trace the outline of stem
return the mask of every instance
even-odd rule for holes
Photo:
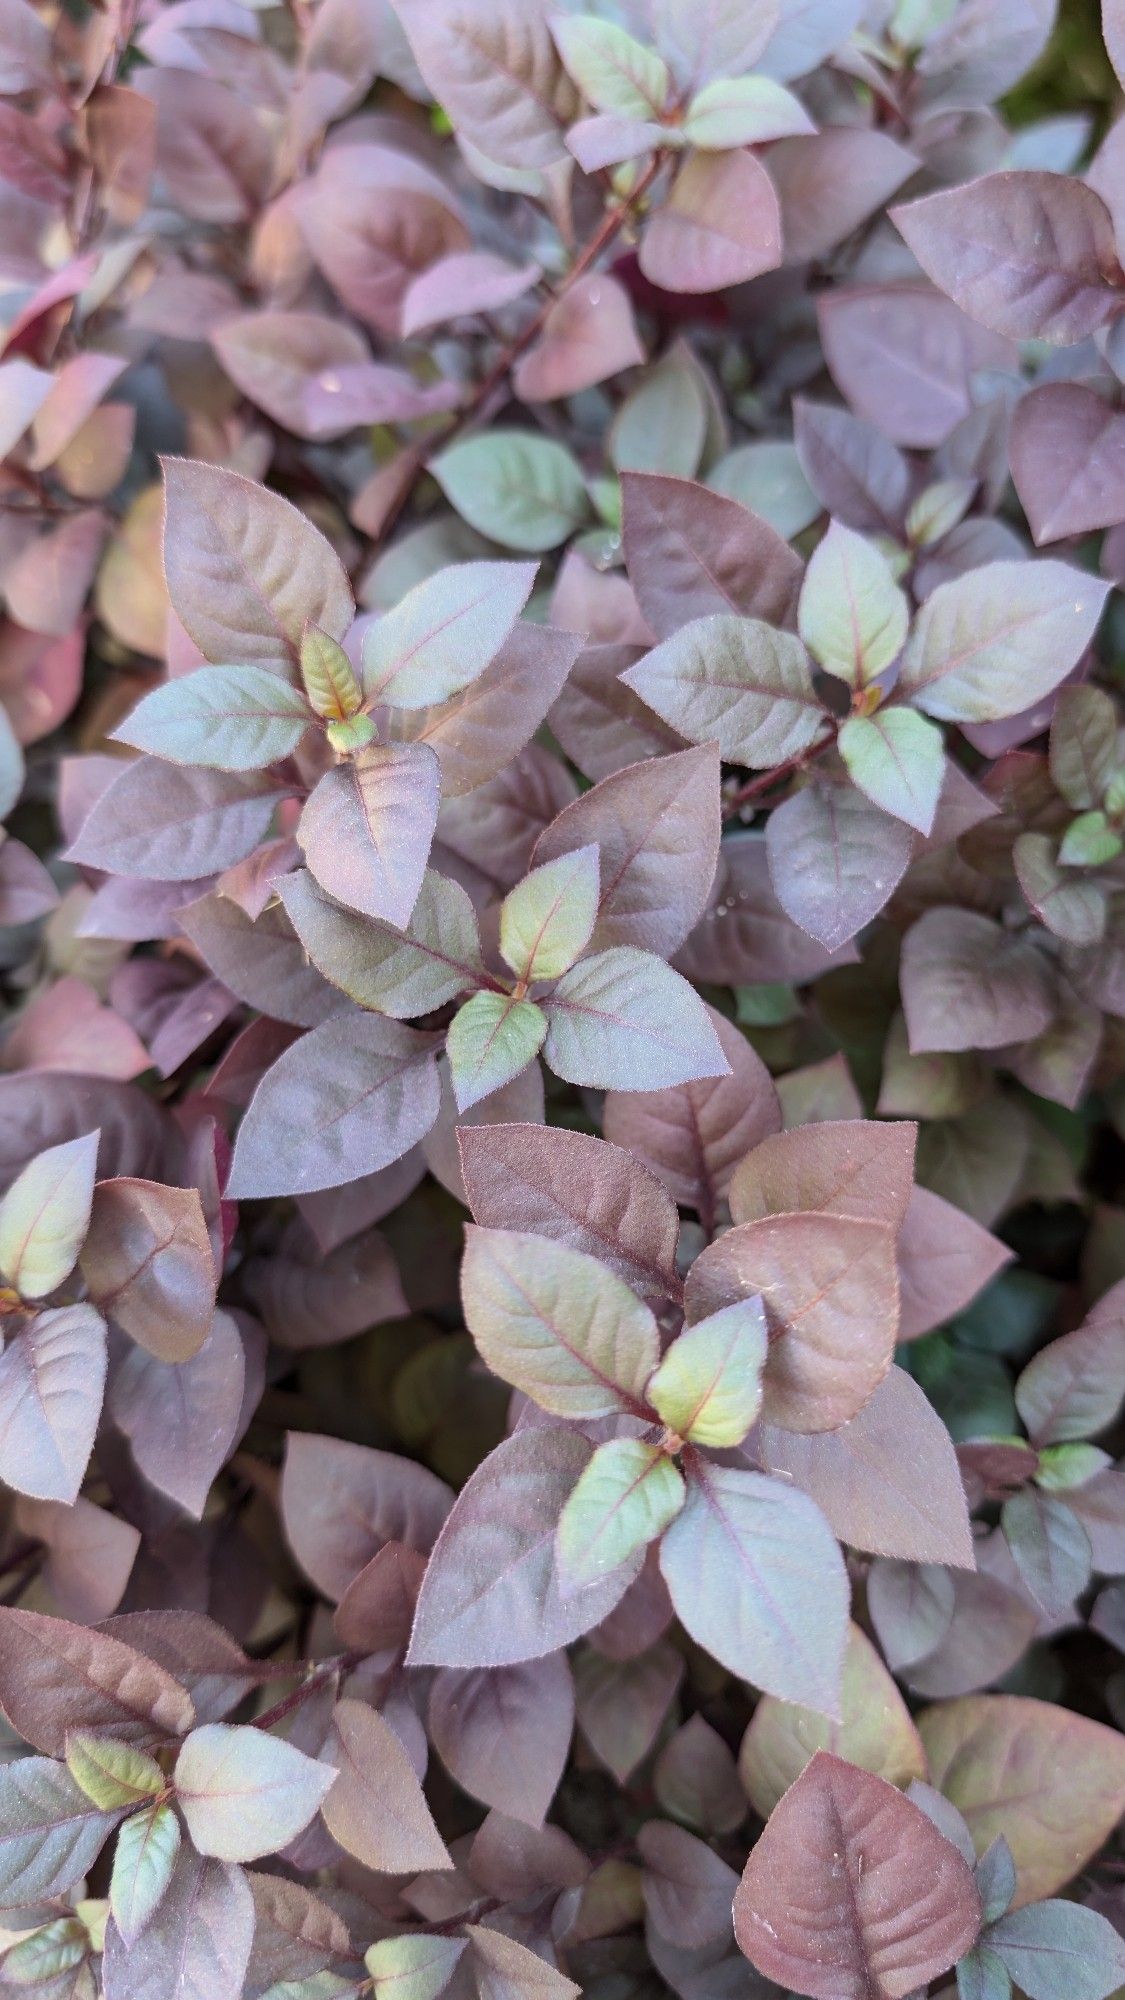
[[[515,363],[540,335],[552,311],[619,236],[659,174],[664,162],[664,153],[657,153],[628,196],[605,214],[597,230],[578,255],[558,289],[549,295],[527,325],[511,340],[465,404],[428,442],[412,476],[382,525],[377,544],[383,541],[412,497],[418,479],[436,453],[449,445],[480,416],[498,390],[504,385]]]
[[[323,1665],[301,1685],[253,1720],[253,1727],[268,1729],[286,1718],[329,1681],[346,1673],[366,1656],[360,1652],[349,1652],[334,1658]]]
[[[805,768],[834,744],[836,740],[835,726],[830,734],[811,747],[792,756],[770,770],[761,773],[738,788],[724,804],[723,819],[734,818],[744,806],[753,802],[788,777]]]

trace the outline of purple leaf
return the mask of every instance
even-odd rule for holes
[[[425,744],[371,746],[324,773],[303,809],[296,833],[311,873],[331,897],[348,908],[405,928],[418,897],[436,823],[440,796],[440,769],[434,752]]]

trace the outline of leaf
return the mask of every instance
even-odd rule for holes
[[[736,147],[762,144],[798,134],[810,134],[816,129],[797,97],[766,75],[719,79],[703,87],[689,101],[683,123],[683,134],[689,145],[708,151],[723,151]]]
[[[472,562],[451,565],[411,588],[397,605],[369,626],[363,640],[363,683],[366,700],[411,711],[448,700],[484,673],[511,634],[534,585],[537,565],[526,563]]]
[[[542,863],[595,842],[599,849],[601,890],[591,942],[595,950],[629,944],[667,957],[682,944],[705,909],[718,855],[720,830],[719,755],[713,744],[656,758],[614,772],[562,810],[537,841],[533,859]]]
[[[37,1499],[74,1503],[89,1461],[101,1411],[106,1372],[106,1327],[98,1311],[86,1303],[41,1311],[6,1348],[0,1360],[0,1475],[8,1485]]]
[[[537,1056],[547,1034],[547,1019],[539,1005],[501,993],[478,992],[462,1005],[446,1033],[446,1052],[458,1111],[463,1113],[519,1076]]]
[[[678,1616],[693,1639],[732,1673],[761,1689],[835,1714],[838,1708],[841,1665],[847,1630],[848,1584],[839,1550],[820,1512],[806,1496],[758,1473],[696,1459],[691,1467],[686,1504],[666,1532],[660,1547],[660,1567]]]
[[[683,1506],[686,1498],[683,1478],[671,1459],[657,1446],[624,1436],[598,1446],[560,1514],[557,1535],[558,1568],[564,1595],[570,1597],[618,1570],[629,1558],[659,1536]]]
[[[788,916],[827,950],[836,951],[851,940],[885,907],[912,859],[914,843],[910,828],[869,803],[854,787],[813,782],[794,794],[771,814],[765,831],[771,878],[777,899]]]
[[[81,1269],[92,1299],[132,1338],[162,1361],[185,1361],[201,1347],[210,1329],[216,1294],[215,1260],[200,1196],[196,1188],[171,1188],[155,1182],[125,1177],[101,1182],[95,1192],[90,1227],[81,1251]]]
[[[901,989],[911,1051],[987,1049],[1021,1042],[1043,1033],[1055,1014],[1054,988],[1048,961],[1024,934],[1010,932],[974,910],[939,908],[928,910],[908,931],[902,950]]]
[[[549,1023],[544,1053],[548,1065],[566,1081],[606,1089],[658,1088],[728,1073],[728,1065],[704,1005],[686,981],[650,953],[619,946],[581,961],[560,979],[545,1006]]]
[[[323,890],[347,908],[403,928],[409,923],[425,872],[440,801],[440,769],[435,753],[425,744],[370,746],[323,774],[303,809],[296,833],[310,871]]]
[[[173,763],[234,772],[258,770],[295,753],[312,719],[302,694],[268,669],[243,665],[238,667],[206,666],[171,680],[147,694],[114,734],[114,739]]]
[[[713,1219],[719,1201],[726,1196],[735,1167],[747,1152],[781,1124],[781,1114],[774,1085],[764,1064],[741,1031],[719,1014],[711,1014],[731,1074],[719,1080],[688,1083],[667,1091],[611,1093],[606,1096],[603,1123],[606,1136],[645,1162],[677,1199]]]
[[[542,1957],[500,1931],[471,1924],[466,1926],[479,2000],[578,2000],[581,1989],[546,1962]]]
[[[672,77],[665,62],[654,50],[643,45],[615,23],[588,15],[554,17],[550,29],[568,72],[588,104],[598,111],[645,120],[659,115],[672,92]]]
[[[173,1676],[134,1648],[112,1636],[60,1619],[21,1609],[5,1608],[0,1614],[0,1701],[17,1732],[46,1754],[64,1759],[69,1732],[83,1730],[130,1744],[151,1744],[180,1735],[191,1726],[194,1715],[192,1700]]]
[[[170,1884],[180,1848],[181,1837],[179,1820],[170,1804],[156,1804],[130,1817],[118,1835],[109,1890],[110,1910],[118,1932],[127,1946],[132,1946],[152,1918]]]
[[[1091,1909],[1066,1901],[1052,1899],[1005,1915],[988,1930],[988,1949],[999,1957],[1014,1982],[1030,2000],[1104,2000],[1125,1981],[1125,1944],[1108,1918]]]
[[[326,1753],[337,1773],[322,1807],[325,1824],[335,1840],[365,1866],[385,1873],[406,1874],[421,1870],[450,1868],[453,1864],[431,1816],[416,1773],[397,1735],[382,1716],[359,1700],[347,1699],[337,1702]]]
[[[1115,258],[1112,221],[1100,198],[1079,179],[1034,170],[994,173],[891,210],[890,215],[929,277],[971,317],[1011,338],[1073,343],[1091,335],[1111,314],[1117,301],[1110,280]]]
[[[733,498],[687,479],[628,469],[621,477],[622,527],[628,573],[646,620],[661,641],[671,638],[682,625],[712,613],[735,613],[781,624],[791,609],[801,574],[800,560],[768,520]]]
[[[1053,691],[1076,664],[1094,634],[1104,605],[1107,585],[1065,564],[1044,558],[1034,563],[992,562],[937,586],[921,607],[902,661],[900,687],[920,709],[940,720],[974,723],[1002,719],[1032,707]]]
[[[870,717],[852,717],[845,722],[838,736],[838,747],[851,778],[870,801],[926,836],[931,832],[945,775],[944,743],[939,728],[909,708],[889,707]]]
[[[739,1752],[739,1773],[756,1812],[766,1820],[818,1750],[829,1750],[852,1766],[869,1771],[902,1789],[913,1779],[926,1776],[926,1758],[907,1706],[869,1639],[854,1623],[850,1629],[843,1671],[840,1723],[834,1723],[816,1712],[767,1696],[758,1703]]]
[[[364,1962],[373,1980],[376,2000],[437,2000],[449,1984],[455,1969],[466,1948],[466,1939],[436,1935],[397,1935],[380,1940],[368,1949]]]
[[[353,600],[345,569],[327,540],[288,501],[224,467],[169,458],[164,461],[166,500],[164,547],[165,574],[173,608],[206,660],[216,665],[251,664],[295,683],[302,634],[309,623],[340,641],[353,620]]]
[[[672,1646],[661,1639],[646,1645],[647,1633],[637,1634],[625,1658],[604,1656],[594,1645],[582,1651],[576,1659],[577,1720],[583,1739],[620,1785],[625,1785],[650,1753],[670,1715],[683,1675],[683,1663]],[[627,1625],[630,1610],[628,1593],[614,1616]],[[664,1624],[671,1622],[672,1611],[666,1590],[662,1590]],[[652,1550],[640,1572],[640,1576],[652,1575]]]
[[[798,615],[799,631],[807,647],[825,671],[854,688],[864,688],[879,678],[896,659],[906,641],[910,613],[906,596],[894,579],[889,563],[878,548],[838,521],[831,521],[827,532],[810,559],[801,588]]]
[[[456,386],[439,382],[427,387],[406,370],[374,362],[366,341],[353,329],[317,313],[257,311],[225,321],[211,332],[211,344],[225,371],[237,387],[280,426],[314,441],[338,438],[360,425],[403,423],[455,406]]]
[[[893,1366],[860,1412],[848,1424],[825,1434],[803,1435],[770,1426],[763,1431],[763,1455],[767,1468],[787,1477],[817,1502],[838,1538],[853,1547],[925,1563],[943,1563],[971,1569],[976,1561],[959,1466],[949,1433],[918,1384],[901,1369]]]
[[[197,1851],[223,1861],[249,1861],[284,1848],[309,1824],[335,1781],[332,1767],[305,1755],[288,1741],[252,1727],[210,1723],[192,1731],[181,1746],[173,1774],[177,1801]]]
[[[1096,1436],[1113,1422],[1125,1397],[1125,1359],[1121,1330],[1125,1317],[1125,1290],[1119,1285],[1112,1288],[1092,1310],[1081,1327],[1048,1344],[1026,1365],[1015,1385],[1016,1406],[1032,1440],[1040,1450],[1059,1443]]]
[[[199,1857],[184,1843],[174,1863],[171,1879],[156,1911],[134,1943],[128,1945],[112,1920],[107,1929],[102,1975],[109,1991],[125,2000],[241,2000],[254,1934],[254,1903],[242,1870]]]
[[[763,165],[753,154],[737,150],[715,153],[693,152],[679,171],[667,197],[647,225],[640,246],[640,268],[650,283],[664,290],[688,294],[708,293],[735,286],[776,268],[781,261],[781,225],[777,195]]]
[[[825,1213],[771,1215],[733,1228],[703,1252],[689,1272],[685,1293],[688,1321],[696,1322],[738,1300],[761,1294],[772,1337],[764,1374],[764,1421],[801,1432],[834,1430],[855,1416],[885,1377],[891,1364],[897,1332],[898,1298],[893,1229],[883,1222]]]
[[[462,440],[448,447],[429,467],[444,493],[461,517],[480,532],[507,547],[537,553],[552,549],[570,537],[589,515],[589,504],[581,469],[569,450],[557,441],[528,432],[494,429],[484,436]]]
[[[644,1386],[658,1359],[659,1346],[654,1316],[622,1279],[584,1253],[531,1234],[469,1226],[460,1280],[465,1320],[488,1367],[553,1414],[580,1420],[644,1406]]]
[[[538,1234],[595,1257],[638,1290],[661,1296],[676,1285],[675,1256],[680,1221],[666,1189],[626,1149],[560,1128],[512,1123],[459,1128],[458,1143],[468,1202],[476,1222],[490,1229],[505,1228]]]
[[[1108,54],[1120,81],[1125,80],[1125,21],[1122,17],[1120,0],[1102,0],[1102,32]]]
[[[717,613],[692,620],[621,675],[621,680],[670,725],[697,741],[717,740],[724,759],[764,770],[803,753],[822,732],[826,716],[813,688],[810,664],[800,640],[757,619]]]
[[[160,1792],[165,1784],[164,1774],[155,1760],[142,1751],[111,1739],[102,1739],[87,1731],[77,1730],[67,1735],[66,1762],[71,1774],[87,1798],[105,1812],[133,1808]]]
[[[505,896],[500,913],[500,951],[508,967],[525,983],[561,977],[585,950],[592,936],[599,907],[599,850],[595,843],[548,860],[535,868]]]
[[[431,709],[395,712],[394,732],[400,740],[424,741],[434,750],[441,768],[443,798],[460,797],[501,773],[529,741],[561,693],[583,643],[579,635],[518,621],[509,637],[485,671],[457,695]]]
[[[1013,366],[1014,350],[1000,334],[984,328],[926,282],[843,285],[818,297],[818,317],[825,358],[835,383],[851,408],[899,445],[926,448],[940,446],[975,409],[976,385],[986,371],[1007,372]],[[800,217],[796,232],[798,243],[811,232]],[[783,170],[781,180],[784,219],[788,218]],[[841,197],[828,194],[829,212]],[[785,239],[790,256],[793,248],[787,231]]]
[[[492,1670],[439,1669],[433,1679],[427,1721],[433,1746],[448,1772],[462,1789],[487,1806],[533,1827],[541,1826],[567,1764],[574,1723],[574,1687],[565,1657],[559,1655]]]
[[[152,1487],[167,1495],[197,1520],[202,1518],[212,1484],[236,1440],[246,1387],[246,1360],[238,1326],[230,1314],[216,1312],[205,1342],[191,1357],[177,1364],[167,1363],[136,1347],[130,1350],[115,1373],[110,1405],[115,1423],[130,1443],[133,1459]]]
[[[980,1900],[966,1862],[921,1811],[886,1781],[821,1750],[777,1806],[750,1857],[735,1898],[735,1931],[740,1948],[760,1971],[783,1986],[825,2000],[862,2000],[876,1992],[902,1998],[945,1970],[975,1943],[981,1923]]]
[[[0,1769],[0,1909],[24,1909],[61,1894],[80,1881],[91,1867],[120,1815],[97,1809],[76,1784],[65,1766],[48,1757],[27,1757],[8,1762]]]
[[[353,1958],[347,1926],[337,1912],[302,1884],[278,1874],[254,1871],[247,1876],[255,1905],[254,1985],[271,1980],[308,1979],[312,1985],[311,1999],[324,1989],[316,1983],[330,1965]]]
[[[1125,427],[1118,412],[1095,391],[1077,383],[1045,382],[1033,388],[1018,404],[1013,414],[1010,444],[1012,476],[1037,546],[1118,522],[1125,517],[1125,477],[1122,473],[1122,447],[1125,442]]]
[[[283,910],[271,901],[254,920],[232,897],[215,892],[183,905],[176,913],[176,922],[196,946],[203,960],[226,989],[273,1020],[305,1027],[317,1026],[341,1007],[337,992],[310,966]],[[283,892],[291,877],[281,877],[276,886]]]
[[[0,1273],[26,1299],[38,1299],[54,1291],[72,1271],[89,1225],[97,1157],[99,1133],[92,1132],[41,1152],[17,1175],[0,1202]]]
[[[1022,1582],[1033,1600],[1049,1616],[1063,1617],[1090,1582],[1092,1566],[1090,1543],[1083,1525],[1064,1500],[1029,1487],[1006,1498],[1001,1509],[1001,1527]]]
[[[913,486],[906,457],[877,429],[843,409],[796,399],[793,406],[795,447],[802,472],[822,505],[852,528],[863,534],[901,534]]]
[[[498,1667],[553,1653],[606,1617],[618,1602],[641,1565],[637,1561],[569,1600],[563,1598],[556,1564],[555,1533],[562,1510],[594,1450],[582,1436],[561,1427],[520,1432],[503,1442],[471,1477],[460,1494],[435,1547],[420,1595],[409,1656],[410,1664]]]
[[[898,1242],[901,1300],[900,1341],[912,1341],[962,1311],[1011,1259],[1011,1250],[961,1211],[924,1187],[913,1189]]]
[[[740,1444],[759,1413],[762,1397],[761,1377],[769,1346],[764,1310],[756,1299],[740,1301],[684,1329],[675,1339],[647,1384],[646,1395],[666,1426],[687,1442],[722,1449]]]
[[[280,1495],[282,1516],[289,1545],[305,1574],[330,1600],[337,1601],[378,1553],[392,1542],[424,1555],[432,1548],[453,1501],[450,1489],[428,1469],[411,1461],[344,1440],[296,1432],[288,1436]]]
[[[720,1940],[729,1941],[731,1929],[731,1906],[739,1879],[733,1868],[703,1842],[681,1828],[651,1819],[640,1830],[637,1842],[644,1864],[644,1898],[648,1924],[657,1934],[681,1945],[699,1949]]]
[[[154,758],[142,757],[126,765],[89,812],[66,858],[115,874],[169,882],[193,882],[242,861],[265,836],[284,788],[272,774],[235,774],[176,767]]]
[[[241,1125],[226,1191],[230,1198],[258,1198],[277,1193],[295,1194],[339,1186],[394,1163],[429,1130],[437,1115],[440,1089],[432,1040],[379,1016],[349,1015],[333,1017],[289,1048],[261,1080]]]
[[[470,899],[460,884],[427,868],[406,930],[341,909],[322,893],[310,871],[296,871],[279,883],[279,894],[304,949],[322,974],[360,1005],[400,1019],[425,1015],[485,979],[477,920]]]
[[[398,12],[426,83],[458,130],[491,159],[525,172],[546,167],[563,157],[562,127],[575,111],[574,92],[562,70],[547,27],[547,0],[436,0],[401,0]]]
[[[798,1211],[816,1211],[902,1226],[913,1193],[912,1180],[917,1127],[907,1122],[884,1123],[859,1119],[821,1122],[765,1137],[740,1165],[731,1182],[729,1197],[732,1218],[737,1224]]]
[[[933,1783],[945,1792],[967,1821],[979,1854],[1001,1833],[1007,1841],[1018,1871],[1017,1907],[1040,1900],[1069,1882],[1105,1841],[1125,1806],[1125,1748],[1118,1734],[1084,1716],[1038,1700],[1005,1695],[973,1695],[924,1710],[918,1726],[930,1763]],[[1059,1771],[1067,1771],[1067,1786],[1058,1787]]]
[[[516,266],[488,251],[468,251],[449,255],[419,274],[411,283],[403,300],[401,330],[404,339],[471,312],[488,313],[501,309],[532,288],[541,274],[538,265]]]

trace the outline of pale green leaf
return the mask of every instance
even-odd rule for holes
[[[594,843],[542,864],[517,884],[505,898],[500,911],[500,949],[506,963],[517,976],[527,981],[558,978],[571,967],[589,942],[597,918],[599,901],[599,848]]]
[[[884,555],[868,540],[834,520],[808,563],[799,601],[798,621],[801,638],[825,671],[853,687],[865,687],[882,674],[898,656],[907,638],[910,607]]]
[[[380,1940],[368,1949],[364,1963],[374,1982],[375,2000],[437,2000],[449,1982],[466,1945],[463,1938],[428,1935],[406,1935]]]
[[[164,1803],[152,1806],[126,1820],[118,1835],[110,1884],[110,1902],[116,1927],[128,1945],[132,1943],[152,1917],[168,1886],[181,1843],[180,1823],[171,1805]]]
[[[690,101],[682,129],[689,144],[704,150],[723,150],[748,145],[756,145],[791,136],[812,134],[816,128],[798,99],[781,84],[763,75],[751,75],[720,79],[707,84]]]
[[[512,1231],[469,1227],[461,1276],[465,1320],[488,1367],[553,1414],[580,1420],[644,1406],[644,1386],[659,1357],[658,1326],[650,1310],[623,1281],[593,1257],[539,1236]]]
[[[552,22],[552,32],[566,69],[589,105],[598,111],[633,119],[648,120],[662,111],[672,90],[672,77],[663,59],[613,22],[590,15],[561,15]]]
[[[632,1555],[663,1532],[682,1508],[686,1496],[683,1478],[672,1459],[657,1447],[635,1438],[618,1438],[599,1446],[580,1478],[561,1513],[557,1531],[557,1561],[564,1594],[570,1595],[613,1573]]]
[[[38,1299],[55,1290],[72,1270],[88,1227],[93,1193],[99,1134],[93,1132],[44,1151],[28,1163],[0,1201],[0,1273],[26,1299]]]
[[[0,1971],[0,1985],[35,1990],[44,1994],[49,1992],[51,1982],[82,1964],[89,1952],[90,1944],[84,1925],[74,1916],[59,1918],[30,1933],[5,1953]]]
[[[509,636],[535,582],[536,565],[527,563],[470,562],[449,565],[416,585],[366,632],[362,647],[364,688],[367,699],[409,711],[445,702],[478,678],[493,660]]]
[[[445,1045],[457,1109],[463,1113],[519,1075],[538,1054],[547,1033],[547,1019],[541,1009],[531,1001],[489,991],[478,991],[461,1007],[449,1029]]]
[[[286,1847],[310,1822],[335,1779],[335,1769],[308,1756],[283,1739],[249,1726],[209,1724],[190,1732],[179,1753],[174,1774],[177,1798],[197,1852],[225,1861],[249,1861]]]
[[[479,984],[485,977],[476,918],[469,897],[459,883],[426,870],[407,930],[343,909],[322,892],[308,870],[294,872],[278,884],[279,893],[303,947],[321,974],[362,1007],[402,1020],[421,1017]]]
[[[308,701],[317,715],[329,721],[339,722],[355,716],[362,705],[363,691],[346,652],[339,642],[317,626],[311,625],[305,629],[299,649],[299,666]]]
[[[930,832],[944,780],[945,762],[942,732],[936,725],[910,708],[889,707],[869,717],[851,717],[841,728],[838,739],[840,753],[855,785],[875,804],[925,835]]]
[[[558,546],[589,518],[590,508],[581,469],[572,454],[559,442],[528,432],[496,430],[452,444],[429,468],[454,508],[472,527],[507,547],[539,553]]]
[[[1065,679],[1082,655],[1097,627],[1109,587],[1108,582],[1053,559],[992,562],[938,585],[919,611],[902,662],[900,688],[916,705],[939,720],[978,722],[1001,720],[1035,706]]]
[[[796,635],[774,629],[763,621],[720,612],[692,620],[623,673],[619,678],[667,723],[695,742],[718,741],[723,757],[755,769],[769,768],[808,749],[823,729],[827,716],[815,692],[806,648]]]
[[[652,954],[629,947],[615,947],[580,961],[562,976],[545,1007],[550,1021],[544,1057],[553,1071],[567,1081],[586,1087],[621,1090],[653,1090],[703,1078],[729,1075],[729,1067],[703,1001],[684,978]]]
[[[134,1807],[163,1790],[165,1780],[159,1765],[146,1753],[121,1741],[99,1738],[90,1731],[70,1731],[66,1741],[66,1761],[71,1773],[85,1794],[98,1806],[106,1810]]]
[[[171,680],[147,694],[115,733],[115,739],[174,763],[233,772],[259,770],[295,752],[312,718],[303,693],[266,668],[247,665],[203,666]]]
[[[732,1447],[740,1443],[759,1414],[762,1398],[762,1372],[768,1352],[768,1332],[760,1298],[752,1297],[739,1301],[684,1329],[671,1345],[647,1387],[647,1396],[666,1425],[686,1441],[717,1448]]]

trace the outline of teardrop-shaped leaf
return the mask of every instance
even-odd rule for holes
[[[267,668],[250,666],[205,666],[168,682],[145,697],[115,732],[115,739],[170,762],[235,772],[259,769],[294,753],[311,721],[309,707],[301,692]]]
[[[279,1850],[296,1837],[312,1819],[335,1780],[333,1767],[309,1757],[285,1740],[253,1727],[208,1723],[186,1737],[174,1770],[176,1796],[197,1851],[223,1861],[248,1861]]]
[[[931,830],[945,775],[944,743],[940,730],[923,716],[908,708],[890,707],[868,717],[853,717],[845,722],[838,736],[838,748],[855,785],[875,804],[925,835]]]
[[[534,584],[537,565],[510,563],[451,564],[409,590],[402,600],[368,629],[363,642],[363,683],[366,701],[411,710],[446,701],[483,673],[509,636]]]
[[[132,1808],[160,1792],[165,1782],[160,1766],[143,1751],[112,1739],[100,1738],[88,1731],[74,1731],[67,1736],[66,1761],[72,1775],[88,1798],[104,1810]]]
[[[562,1511],[558,1528],[558,1566],[564,1592],[567,1596],[614,1572],[636,1552],[663,1532],[685,1503],[684,1480],[671,1459],[657,1447],[632,1438],[618,1438],[598,1447]]]
[[[89,1224],[98,1146],[97,1131],[39,1153],[16,1177],[0,1202],[0,1274],[26,1299],[40,1298],[55,1290],[71,1272]]]
[[[505,1087],[534,1060],[547,1034],[547,1018],[539,1006],[526,999],[517,1000],[507,994],[484,991],[476,993],[460,1008],[446,1035],[446,1051],[457,1109],[463,1114],[484,1098]]]
[[[505,897],[500,914],[500,949],[506,963],[518,977],[528,982],[558,978],[571,967],[590,941],[599,907],[599,852],[596,845],[588,845],[537,866]]]
[[[755,1420],[762,1402],[762,1371],[768,1351],[768,1334],[762,1301],[752,1298],[738,1301],[684,1329],[674,1341],[647,1385],[646,1395],[666,1425],[686,1441],[721,1449],[739,1445]]]
[[[366,1866],[391,1875],[451,1867],[450,1858],[428,1808],[420,1783],[402,1743],[383,1716],[363,1702],[350,1698],[337,1702],[326,1752],[337,1774],[321,1807],[326,1825],[339,1844]]]
[[[910,611],[905,593],[895,581],[887,559],[876,546],[836,520],[831,522],[827,533],[811,557],[801,589],[798,618],[801,637],[822,668],[851,687],[862,688],[878,678],[894,662],[906,640]]]
[[[331,897],[348,908],[399,927],[407,925],[419,893],[430,850],[440,798],[440,769],[435,753],[425,744],[367,747],[323,775],[305,805],[296,831],[311,873]]]
[[[118,1836],[109,1891],[110,1908],[118,1930],[125,1943],[131,1946],[154,1914],[171,1881],[181,1842],[180,1824],[172,1805],[163,1803],[149,1807],[126,1820]]]

